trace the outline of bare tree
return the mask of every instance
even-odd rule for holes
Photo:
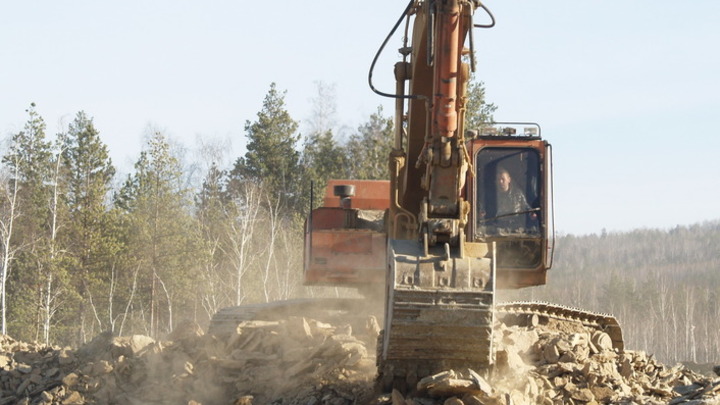
[[[172,302],[171,295],[165,283],[158,273],[157,273],[153,267],[153,275],[157,280],[162,288],[163,292],[164,292],[167,303],[167,309],[168,313],[167,320],[167,331],[173,331],[173,307]]]
[[[133,281],[130,293],[130,296],[126,305],[125,311],[124,311],[118,334],[122,337],[123,330],[130,311],[137,288],[137,281],[138,275],[140,271],[140,266],[138,265],[135,270],[133,276]]]
[[[685,342],[687,346],[685,358],[693,362],[697,362],[695,340],[695,331],[694,319],[695,295],[690,286],[686,286],[684,290],[685,292]]]
[[[55,159],[55,167],[53,175],[52,194],[50,205],[51,223],[49,246],[49,260],[45,277],[45,284],[42,299],[40,303],[43,315],[43,340],[45,344],[49,344],[51,323],[53,317],[60,306],[59,298],[62,293],[62,288],[54,284],[55,271],[57,267],[57,263],[59,252],[57,245],[59,206],[59,190],[61,159],[61,155],[65,149],[62,146]]]
[[[273,267],[277,270],[277,265],[275,262],[275,249],[281,222],[280,210],[281,204],[280,198],[276,198],[275,201],[271,201],[270,197],[266,197],[266,202],[267,214],[266,219],[267,237],[265,265],[262,271],[262,280],[265,302],[270,302],[271,298],[270,289],[270,275]]]
[[[678,349],[679,345],[678,338],[678,316],[675,305],[674,300],[671,294],[669,302],[669,318],[672,324],[672,341],[673,345],[672,352],[668,354],[669,358],[678,359]]]
[[[301,262],[298,258],[298,246],[300,245],[297,236],[289,232],[280,232],[282,253],[281,257],[282,261],[276,268],[276,275],[278,298],[285,300],[291,297],[298,280],[296,269],[302,268]]]
[[[0,285],[1,317],[1,331],[3,335],[7,333],[7,321],[6,317],[7,311],[7,282],[10,271],[10,267],[14,256],[15,248],[11,245],[14,221],[18,216],[17,198],[19,187],[19,164],[14,164],[14,175],[0,175],[0,189],[2,193],[3,200],[1,204],[5,208],[1,211],[0,218],[0,235],[2,246],[1,254]]]
[[[110,330],[114,332],[117,318],[114,314],[114,308],[115,294],[117,287],[118,278],[115,264],[114,262],[110,270],[110,279],[108,287],[107,305],[108,307],[107,311],[108,315],[108,322],[110,326]]]
[[[240,186],[240,196],[234,199],[233,204],[228,235],[230,242],[230,246],[231,260],[234,268],[235,288],[235,305],[239,305],[244,301],[243,285],[244,277],[251,263],[256,255],[252,250],[252,245],[257,223],[258,215],[261,205],[261,186],[249,181],[244,181]]]
[[[223,287],[226,283],[225,279],[220,274],[220,265],[215,259],[217,250],[220,250],[220,244],[219,237],[206,242],[207,254],[204,256],[207,258],[203,264],[203,270],[202,275],[203,287],[200,293],[200,303],[205,312],[208,317],[212,317],[223,305],[224,299],[222,298],[227,298]]]
[[[657,343],[662,352],[661,354],[665,359],[670,354],[670,340],[675,338],[673,336],[669,336],[668,329],[670,325],[666,317],[670,310],[669,305],[669,300],[671,297],[669,286],[666,277],[658,272],[656,272],[656,277],[655,281],[657,284],[656,303],[653,307],[653,325],[657,325],[654,330],[660,329],[660,339]]]
[[[328,84],[321,81],[314,81],[318,93],[308,101],[312,104],[312,112],[310,118],[308,119],[309,133],[324,133],[333,129],[336,125],[337,106],[336,101],[336,84]]]

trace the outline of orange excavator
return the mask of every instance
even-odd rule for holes
[[[540,125],[525,123],[496,123],[478,128],[465,128],[469,76],[474,67],[473,27],[493,27],[495,18],[479,0],[411,0],[378,51],[379,56],[397,29],[405,22],[404,44],[399,51],[404,58],[394,66],[396,86],[394,94],[376,90],[371,81],[378,55],[373,59],[369,77],[370,87],[380,95],[395,98],[394,146],[389,153],[390,179],[386,181],[332,180],[327,185],[322,206],[311,210],[305,225],[304,281],[306,285],[355,287],[371,301],[380,301],[384,295],[383,328],[377,343],[378,384],[382,390],[411,390],[419,379],[449,369],[489,370],[494,363],[493,336],[494,323],[520,320],[569,322],[610,338],[615,348],[623,348],[622,333],[614,317],[549,304],[532,302],[496,303],[495,294],[498,288],[514,289],[545,284],[552,262],[554,246],[551,145],[541,137]],[[232,330],[242,320],[278,317],[285,314],[305,315],[315,309],[345,308],[349,315],[357,310],[342,299],[309,299],[227,308],[215,314],[209,331]],[[482,9],[490,16],[491,24],[474,24],[476,10]]]
[[[377,55],[371,66],[369,81],[373,91],[395,99],[395,146],[389,153],[390,181],[331,180],[327,188],[323,207],[313,210],[306,223],[305,250],[305,282],[309,285],[355,286],[366,293],[385,284],[384,329],[378,343],[378,381],[384,389],[411,387],[420,378],[445,370],[467,367],[488,368],[494,363],[492,331],[496,317],[515,316],[552,318],[581,324],[608,333],[616,347],[622,348],[622,333],[614,317],[547,304],[529,303],[495,304],[495,291],[499,288],[515,289],[546,284],[546,273],[551,266],[554,246],[551,145],[541,137],[539,124],[497,123],[479,128],[465,128],[468,80],[475,65],[472,28],[494,26],[494,16],[477,0],[411,0],[380,49],[378,56],[401,23],[405,22],[404,44],[399,50],[404,59],[395,65],[396,90],[392,95],[376,90],[371,81]],[[483,25],[473,23],[477,9],[486,11],[492,23]]]

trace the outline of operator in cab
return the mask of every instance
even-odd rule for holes
[[[516,182],[508,168],[503,166],[496,166],[494,180],[487,181],[481,189],[485,192],[480,194],[483,208],[478,211],[478,229],[479,233],[486,236],[497,235],[513,235],[520,234],[531,235],[539,232],[536,209],[531,206],[524,190],[527,188]]]
[[[513,183],[513,180],[508,170],[502,167],[498,169],[496,180],[497,190],[497,211],[496,216],[500,217],[528,211],[530,207],[523,192],[518,189]]]

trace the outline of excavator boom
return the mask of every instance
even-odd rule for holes
[[[450,368],[465,367],[488,367],[493,361],[492,334],[494,315],[495,266],[493,245],[467,239],[465,234],[471,210],[464,193],[470,162],[464,135],[464,109],[469,68],[461,56],[470,52],[463,48],[477,3],[463,0],[441,1],[416,1],[409,13],[414,16],[411,59],[402,63],[404,75],[396,75],[399,90],[405,88],[405,81],[409,81],[409,94],[396,94],[398,98],[410,98],[405,126],[407,130],[406,141],[396,140],[396,148],[391,155],[391,192],[397,196],[390,208],[390,222],[385,320],[385,328],[378,353],[379,379],[384,389],[412,384],[424,376]]]

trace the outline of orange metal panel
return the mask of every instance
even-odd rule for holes
[[[333,195],[333,187],[337,185],[355,185],[355,196],[351,197],[352,201],[352,208],[363,209],[384,210],[389,208],[389,198],[390,194],[389,181],[383,180],[363,180],[333,179],[328,181],[325,193],[323,204],[326,207],[340,207],[340,198]]]
[[[312,229],[317,230],[342,228],[344,227],[347,211],[339,207],[320,207],[313,210],[312,215]]]
[[[312,246],[305,274],[305,285],[335,285],[348,286],[352,284],[375,284],[379,285],[384,281],[385,273],[385,257],[386,241],[385,234],[367,230],[325,230],[321,231],[313,231],[311,240]]]
[[[367,254],[372,253],[372,234],[368,232],[354,232],[350,233],[337,233],[334,235],[334,239],[332,247],[333,252],[342,253],[350,253]]]

